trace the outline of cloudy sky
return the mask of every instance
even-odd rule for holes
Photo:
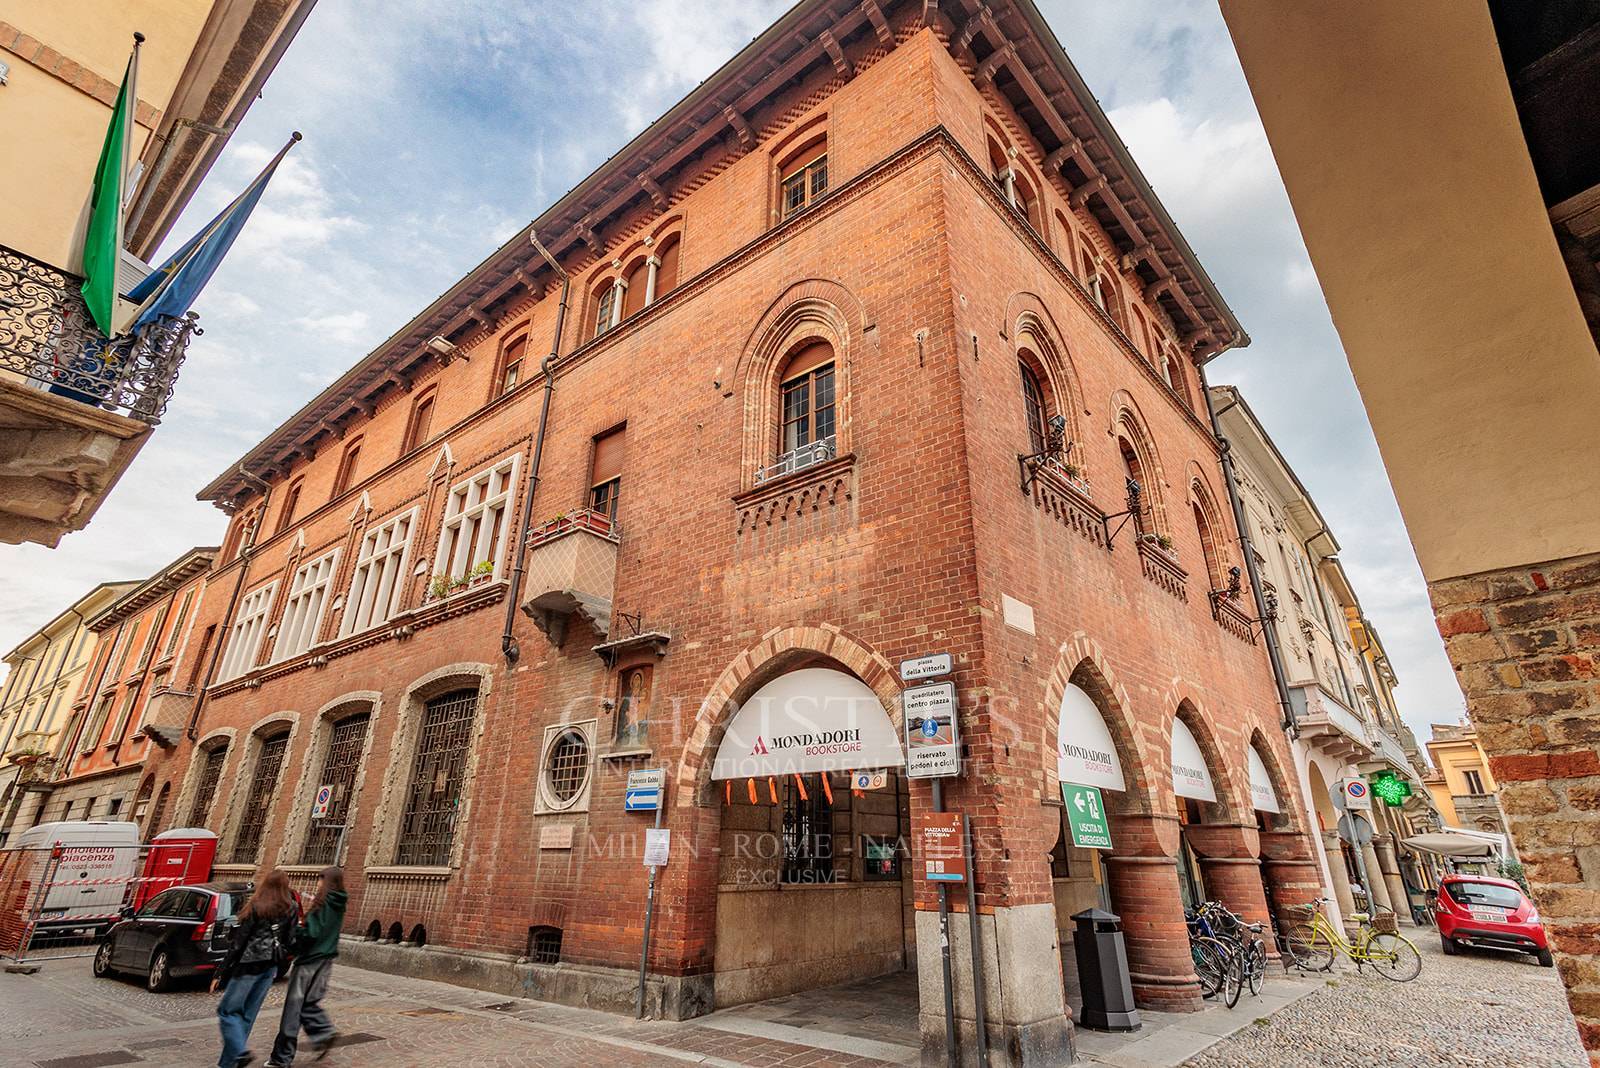
[[[788,5],[770,0],[607,0],[586,4],[492,0],[321,0],[173,235],[174,247],[231,199],[295,128],[305,132],[197,308],[207,333],[193,345],[166,420],[86,531],[66,536],[58,549],[0,546],[0,649],[8,649],[98,581],[144,577],[192,545],[219,542],[225,517],[193,493],[762,31]],[[1424,587],[1358,397],[1214,0],[1042,0],[1041,7],[1143,169],[1255,341],[1210,365],[1212,382],[1239,384],[1331,522],[1353,580],[1397,667],[1402,711],[1422,739],[1430,722],[1455,722],[1464,705],[1433,625]]]

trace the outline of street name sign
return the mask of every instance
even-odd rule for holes
[[[902,704],[907,746],[907,777],[912,778],[932,778],[960,775],[960,750],[956,691],[954,682],[942,682],[908,688],[902,692]]]
[[[315,796],[311,815],[313,819],[325,819],[331,809],[334,789],[333,784],[321,784],[318,789]]]
[[[1073,844],[1077,847],[1108,850],[1113,847],[1101,791],[1096,787],[1063,782],[1061,788]]]
[[[951,654],[947,653],[927,655],[900,661],[900,674],[903,681],[914,681],[947,675],[951,673],[953,667]]]
[[[921,818],[921,851],[924,862],[926,879],[937,882],[963,882],[966,878],[966,866],[963,845],[963,827],[961,814],[957,812],[924,812]]]
[[[665,785],[666,769],[644,769],[630,771],[625,793],[625,812],[653,811],[661,808]]]

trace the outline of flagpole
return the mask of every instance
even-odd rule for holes
[[[134,44],[128,72],[128,93],[130,128],[127,136],[123,137],[121,166],[116,211],[116,248],[119,261],[126,239],[125,232],[127,199],[125,185],[131,164],[130,153],[133,132],[138,126],[137,114],[139,101],[137,87],[139,60],[141,47],[145,40],[145,34],[136,30],[133,34]],[[121,295],[113,289],[113,307]]]

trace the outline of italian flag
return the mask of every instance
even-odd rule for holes
[[[95,174],[91,202],[91,211],[83,251],[84,280],[81,290],[91,316],[103,334],[112,337],[114,316],[117,308],[117,271],[124,240],[124,207],[134,109],[137,100],[136,87],[139,43],[144,38],[136,33],[134,47],[114,108]]]

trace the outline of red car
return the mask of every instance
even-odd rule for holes
[[[1448,955],[1456,953],[1461,945],[1513,950],[1534,955],[1542,966],[1551,967],[1554,962],[1537,909],[1514,881],[1485,876],[1457,874],[1444,878],[1433,909],[1442,940],[1443,951]]]

